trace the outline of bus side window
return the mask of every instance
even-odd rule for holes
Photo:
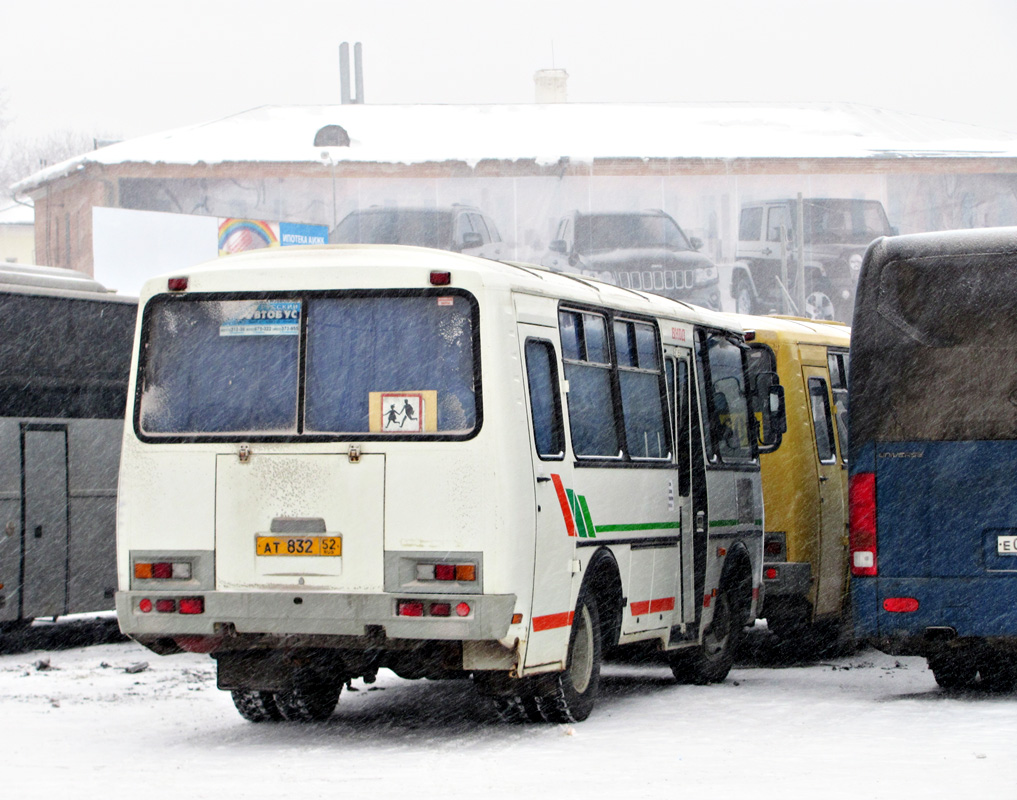
[[[829,352],[828,358],[834,407],[833,412],[837,440],[840,451],[841,464],[846,464],[848,460],[848,374],[849,354],[842,352]]]
[[[721,334],[704,334],[701,339],[697,357],[700,371],[700,392],[705,401],[709,423],[709,435],[707,439],[708,460],[727,462],[741,462],[755,460],[755,443],[749,435],[755,428],[750,416],[746,383],[746,367],[740,347]]]
[[[809,378],[808,382],[810,402],[818,454],[821,463],[835,463],[834,433],[828,401],[827,385],[824,380],[817,378]]]
[[[620,457],[621,449],[614,419],[614,408],[611,384],[612,370],[607,333],[607,321],[603,315],[576,311],[561,311],[559,315],[565,377],[569,384],[568,405],[573,452],[578,457]]]
[[[527,339],[525,346],[526,367],[535,447],[540,460],[559,460],[564,458],[564,438],[558,376],[554,350],[550,342],[545,340]]]

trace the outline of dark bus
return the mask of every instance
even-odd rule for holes
[[[940,687],[1012,690],[1017,671],[1017,227],[887,237],[875,241],[867,251],[860,277],[851,342],[850,411],[850,539],[853,608],[857,635],[889,653],[925,656]]]
[[[117,579],[115,564],[115,525],[117,480],[127,384],[137,305],[136,299],[117,295],[82,273],[50,267],[0,264],[0,633],[22,626],[34,618],[113,609]]]

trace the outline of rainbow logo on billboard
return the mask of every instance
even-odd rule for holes
[[[282,246],[307,245],[320,245],[328,243],[328,227],[323,225],[287,222],[272,222],[260,220],[233,218],[219,218],[218,237],[218,252],[220,256],[251,250]]]
[[[278,224],[259,220],[231,218],[220,219],[218,234],[218,248],[220,256],[250,250],[279,246]]]

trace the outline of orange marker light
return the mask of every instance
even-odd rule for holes
[[[461,564],[456,566],[455,571],[455,576],[457,581],[476,581],[476,567],[472,564]]]
[[[138,579],[151,579],[153,575],[152,563],[135,563],[134,568],[134,577]]]

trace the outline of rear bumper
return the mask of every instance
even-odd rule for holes
[[[811,564],[807,562],[778,562],[768,563],[764,562],[763,569],[765,592],[766,598],[785,597],[807,597],[811,588],[812,579],[811,572]],[[771,579],[765,577],[770,569],[776,570],[776,577]]]
[[[139,602],[145,598],[153,600],[181,597],[180,592],[122,591],[116,594],[116,609],[121,630],[128,635],[140,637],[209,636],[231,631],[243,634],[366,636],[421,640],[478,641],[498,640],[506,636],[516,604],[516,595],[440,595],[348,594],[309,592],[189,592],[182,596],[204,598],[204,614],[141,612]],[[450,617],[423,616],[417,617],[396,616],[396,604],[399,599],[422,601],[427,609],[431,603],[450,603],[452,608]],[[457,616],[456,606],[463,602],[470,606],[467,616]]]
[[[953,631],[959,639],[1017,640],[1017,576],[994,575],[980,578],[852,578],[851,589],[855,635],[886,652],[903,655],[923,655],[940,645],[942,631]],[[888,598],[912,598],[918,601],[918,610],[903,613],[886,611],[884,601]]]

